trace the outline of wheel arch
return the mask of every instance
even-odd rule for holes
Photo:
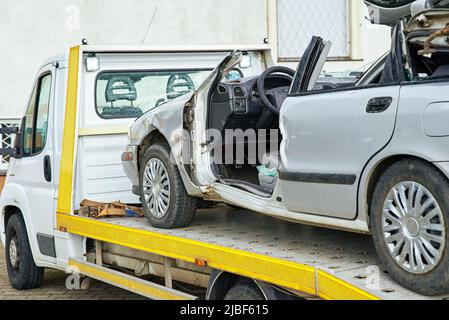
[[[5,228],[5,231],[9,220],[14,214],[16,214],[22,217],[22,218],[25,222],[21,209],[16,206],[12,205],[8,205],[4,207],[3,212],[3,220]]]
[[[141,160],[148,147],[153,144],[159,142],[165,143],[169,146],[171,155],[173,157],[176,159],[181,156],[182,152],[181,148],[175,146],[170,143],[171,140],[160,130],[158,128],[154,127],[141,141],[139,145],[138,151],[137,168],[140,173]],[[176,163],[188,194],[192,196],[203,198],[203,194],[200,188],[193,182],[191,177],[185,167],[178,161],[174,160]]]
[[[25,215],[23,209],[16,205],[12,204],[8,204],[3,207],[2,214],[3,232],[2,236],[2,240],[6,240],[5,235],[6,237],[6,231],[7,225],[10,219],[14,215],[18,215],[22,220],[24,224],[31,250],[33,258],[36,262],[36,256],[35,251],[38,250],[35,246],[36,244],[32,241],[33,237],[33,232],[27,217]]]
[[[39,250],[35,236],[33,216],[30,210],[29,203],[30,200],[25,191],[24,187],[18,184],[10,182],[6,184],[2,192],[0,200],[0,212],[1,210],[0,224],[3,228],[4,233],[6,230],[7,223],[14,214],[18,214],[21,218],[25,226],[31,250],[34,260],[37,261]],[[5,240],[5,233],[0,236]]]
[[[170,145],[166,137],[162,134],[160,130],[156,129],[155,129],[151,131],[144,137],[139,145],[138,152],[138,168],[140,171],[140,160],[143,156],[148,147],[152,144],[159,142],[164,142]]]
[[[273,286],[263,282],[253,279],[241,276],[223,271],[219,270],[213,270],[210,277],[206,297],[207,300],[224,300],[226,293],[231,289],[233,285],[242,280],[247,280],[253,282],[258,288],[264,296],[266,300],[285,300],[294,299],[293,295],[290,295],[278,289]]]
[[[448,178],[440,168],[430,161],[422,157],[413,155],[401,154],[397,154],[386,157],[380,160],[374,165],[369,174],[365,185],[364,192],[364,198],[363,202],[364,206],[364,210],[368,224],[369,224],[370,211],[372,200],[376,186],[379,180],[386,169],[398,162],[407,159],[413,159],[431,165],[441,172],[445,177],[449,180]],[[370,224],[369,226],[370,230],[371,228]]]

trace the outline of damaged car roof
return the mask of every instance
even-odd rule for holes
[[[368,6],[371,23],[387,25],[391,26],[395,24],[398,19],[416,15],[424,11],[431,9],[449,8],[449,0],[364,0],[365,4]]]

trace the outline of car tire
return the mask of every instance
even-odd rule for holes
[[[372,200],[370,211],[370,218],[374,243],[378,254],[382,262],[393,279],[403,286],[416,292],[429,296],[449,293],[449,183],[446,177],[434,166],[426,162],[413,159],[405,159],[394,164],[385,171],[377,184]]]
[[[262,292],[255,282],[250,280],[244,280],[238,282],[231,287],[229,291],[225,294],[224,300],[231,301],[240,301],[244,300],[249,301],[262,301],[266,299]]]
[[[44,272],[44,268],[39,267],[35,264],[30,246],[25,224],[22,217],[20,215],[14,214],[9,218],[6,229],[5,253],[6,255],[6,264],[10,283],[12,287],[18,290],[34,289],[41,286],[43,282]]]
[[[158,228],[167,229],[181,228],[190,225],[195,215],[198,203],[197,199],[188,195],[176,164],[170,158],[170,149],[167,143],[162,142],[152,145],[146,150],[141,160],[141,169],[139,175],[139,185],[143,209],[151,225]]]

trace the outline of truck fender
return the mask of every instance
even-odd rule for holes
[[[209,300],[223,300],[227,292],[233,285],[238,279],[247,279],[241,276],[219,270],[214,269],[211,273],[207,290],[206,299]],[[293,299],[293,296],[288,294],[273,286],[264,282],[252,279],[249,280],[253,281],[261,291],[264,296],[266,300],[289,300]]]
[[[4,245],[5,241],[5,234],[6,230],[5,219],[5,207],[15,207],[20,213],[24,221],[34,261],[37,261],[35,252],[38,252],[37,243],[36,241],[33,241],[35,233],[31,221],[30,212],[25,192],[22,187],[16,184],[10,183],[5,186],[2,192],[2,196],[0,197],[0,201],[1,219],[0,223],[1,233],[1,240]]]

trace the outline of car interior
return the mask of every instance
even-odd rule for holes
[[[291,85],[296,72],[292,69],[277,66],[268,69],[259,76],[244,78],[232,81],[223,81],[218,84],[211,94],[208,111],[208,129],[214,129],[220,131],[223,143],[213,148],[212,157],[217,155],[221,157],[220,161],[215,160],[212,167],[219,181],[264,197],[271,197],[278,178],[277,166],[280,161],[278,151],[282,138],[279,134],[273,135],[269,129],[279,129],[279,111],[290,90]],[[409,33],[406,39],[406,47],[404,68],[408,81],[433,78],[449,77],[449,44],[447,40],[448,30],[439,30],[439,34],[446,34],[444,44],[440,41],[423,54],[423,49],[429,39],[435,37],[434,32],[424,31],[418,31]],[[342,82],[329,82],[324,79],[320,79],[313,90],[317,90],[327,92],[334,89],[342,89],[349,90],[353,87],[371,85],[384,85],[397,81],[393,69],[393,53],[387,53],[378,60],[361,76],[359,80],[352,83]],[[240,148],[243,153],[244,162],[238,160],[237,140],[231,141],[226,140],[226,130],[235,130],[240,129],[244,132],[249,129],[255,130],[266,129],[267,135],[257,135],[257,148],[264,144],[269,153],[256,161],[249,156],[248,147],[249,138],[245,136],[244,148]],[[275,151],[270,152],[270,142],[276,144]],[[231,154],[232,158],[224,156]],[[217,148],[222,149],[218,153]]]

